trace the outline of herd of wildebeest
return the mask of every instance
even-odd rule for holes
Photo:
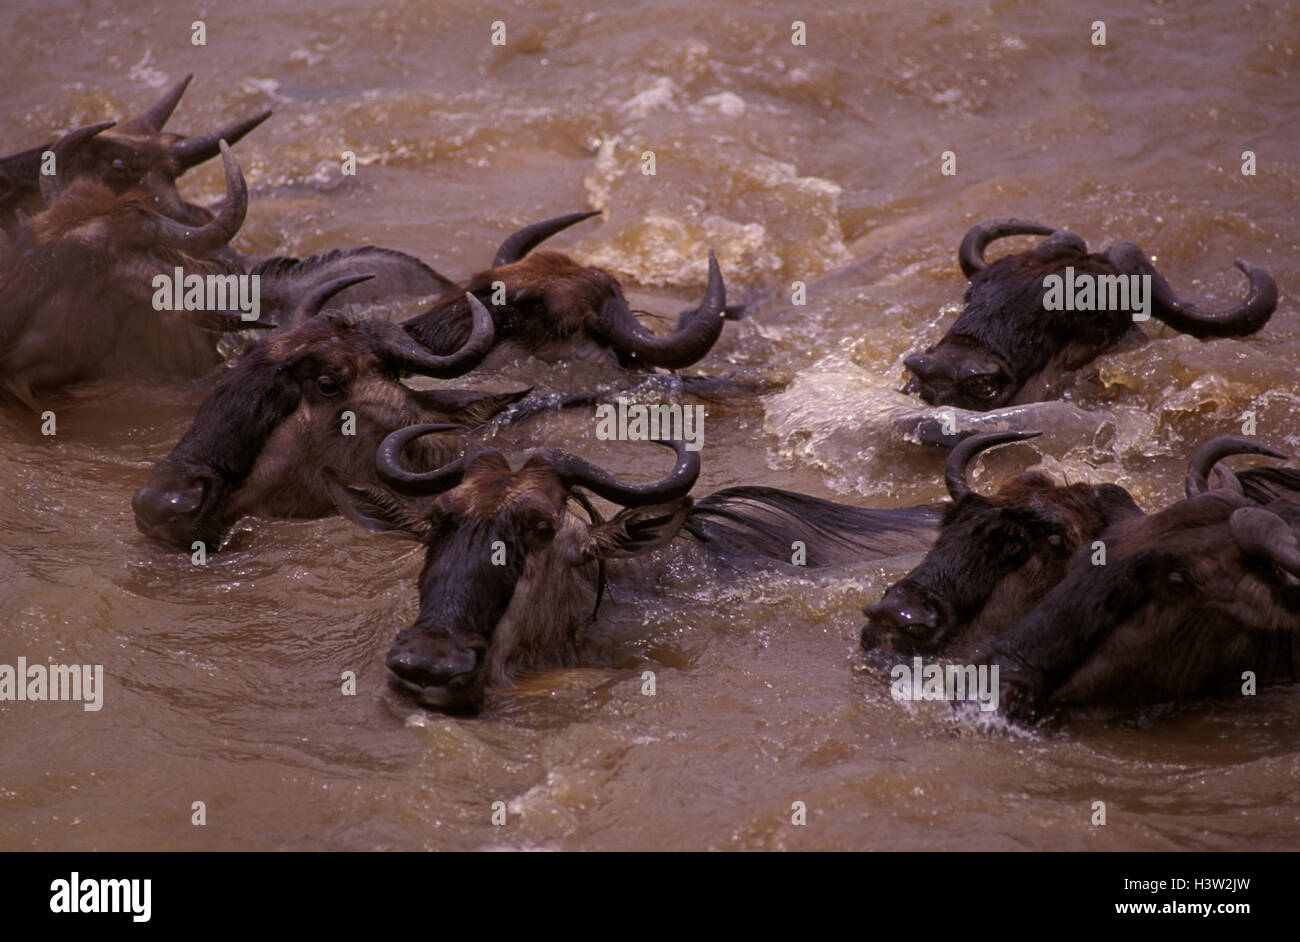
[[[245,180],[229,147],[263,121],[269,112],[190,138],[163,130],[189,78],[136,118],[80,128],[0,161],[0,394],[13,417],[66,385],[113,377],[213,377],[192,425],[132,499],[138,529],[152,542],[190,553],[197,542],[214,551],[240,518],[312,518],[341,513],[364,528],[424,544],[417,618],[399,633],[386,658],[394,685],[425,704],[473,712],[517,670],[576,665],[581,631],[597,615],[612,560],[649,553],[680,537],[693,541],[737,579],[757,568],[794,569],[827,567],[924,552],[924,560],[867,607],[860,643],[870,651],[999,665],[1003,714],[1026,724],[1091,708],[1122,709],[1240,693],[1247,672],[1260,682],[1295,682],[1300,665],[1300,471],[1276,465],[1231,471],[1217,463],[1235,453],[1287,457],[1247,437],[1225,436],[1204,443],[1189,456],[1185,501],[1144,511],[1120,485],[1062,484],[1043,472],[1022,473],[986,497],[967,484],[967,466],[985,449],[1038,434],[1015,430],[970,435],[953,448],[945,465],[949,503],[869,510],[763,486],[733,487],[693,500],[702,454],[673,439],[674,467],[654,484],[628,484],[580,456],[545,447],[514,463],[491,446],[491,435],[556,410],[588,410],[613,396],[481,392],[407,385],[404,376],[450,379],[526,360],[601,362],[634,385],[652,372],[687,368],[708,356],[726,321],[746,316],[745,305],[727,305],[721,270],[710,254],[704,299],[661,336],[641,326],[615,277],[538,244],[595,213],[582,211],[529,226],[504,240],[487,269],[455,282],[408,254],[371,246],[344,248],[308,258],[248,258],[229,247],[249,209]],[[1052,397],[1062,378],[1115,345],[1142,341],[1134,302],[1108,311],[1048,310],[1044,279],[1063,272],[1149,277],[1148,313],[1173,329],[1206,339],[1251,334],[1264,328],[1277,305],[1276,287],[1267,272],[1238,260],[1250,283],[1246,299],[1226,310],[1203,310],[1177,296],[1137,245],[1122,242],[1094,254],[1074,232],[1009,218],[977,224],[959,245],[965,308],[939,344],[906,358],[910,391],[930,404],[982,411]],[[157,304],[155,279],[179,270],[206,279],[259,275],[261,307],[255,322],[232,304],[176,310]],[[217,156],[224,164],[226,197],[215,213],[184,200],[176,185],[186,170]],[[365,315],[366,307],[400,298],[429,298],[427,310],[401,323]],[[1036,247],[987,262],[984,253],[993,240],[1026,233],[1046,236]],[[246,342],[227,360],[222,332],[240,332]],[[607,520],[589,494],[618,508]]]

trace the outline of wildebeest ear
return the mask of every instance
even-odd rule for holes
[[[1143,512],[1126,489],[1118,485],[1112,484],[1102,484],[1095,487],[1095,492],[1102,515],[1104,523],[1108,526],[1131,517],[1142,516]]]
[[[387,490],[372,486],[345,484],[333,468],[327,467],[321,471],[330,498],[340,513],[365,529],[403,539],[421,541],[428,533],[431,523]]]
[[[624,509],[610,520],[592,526],[582,552],[584,559],[605,559],[626,557],[648,552],[668,543],[679,531],[693,502],[689,495],[672,502]]]
[[[411,390],[415,399],[424,408],[443,414],[452,422],[468,428],[475,427],[486,423],[502,410],[528,395],[532,388],[527,388],[520,391],[503,393],[485,393],[467,390],[441,389]]]

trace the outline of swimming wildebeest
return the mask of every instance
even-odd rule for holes
[[[1072,232],[1020,219],[982,221],[968,232],[959,249],[960,268],[969,280],[962,312],[938,344],[907,357],[904,364],[913,375],[903,391],[918,394],[931,405],[950,405],[977,411],[1052,398],[1061,379],[1123,340],[1142,337],[1133,315],[1153,316],[1176,330],[1201,338],[1241,336],[1256,332],[1268,321],[1277,304],[1277,288],[1267,272],[1238,258],[1235,263],[1249,278],[1250,290],[1243,302],[1222,311],[1206,312],[1177,296],[1140,248],[1129,242],[1114,243],[1103,253],[1089,253],[1083,240]],[[993,240],[1023,233],[1049,236],[1034,248],[986,263],[983,251]],[[1047,280],[1051,276],[1058,278],[1063,304],[1054,304]]]
[[[1099,537],[1106,547],[1105,565],[1097,565],[1086,547],[1072,560],[1065,578],[995,644],[990,660],[1000,665],[1003,712],[1025,722],[1086,708],[1120,709],[1242,692],[1250,673],[1257,684],[1294,682],[1300,674],[1300,502],[1281,499],[1262,508],[1231,488],[1218,488],[1180,502],[1158,513],[1120,522]]]
[[[65,187],[77,178],[87,178],[118,194],[138,189],[149,196],[151,209],[195,227],[211,220],[211,212],[181,199],[176,187],[177,178],[199,164],[218,155],[221,139],[232,146],[272,114],[267,110],[213,132],[190,138],[162,130],[192,79],[191,75],[172,85],[154,105],[119,125],[102,125],[103,132],[84,139],[81,146],[58,152],[52,142],[0,159],[0,229],[12,233],[20,224],[22,215],[33,216],[50,206],[49,179],[41,173],[45,153],[56,153],[55,174]]]
[[[583,266],[562,252],[532,249],[545,239],[600,212],[574,213],[534,224],[512,235],[498,248],[492,267],[449,289],[429,310],[405,322],[412,335],[436,353],[461,345],[469,329],[469,311],[465,295],[471,292],[490,308],[496,324],[496,347],[484,365],[491,368],[528,355],[550,362],[572,359],[615,363],[624,367],[660,367],[675,369],[691,365],[706,355],[721,334],[723,318],[738,315],[739,308],[726,306],[724,281],[711,251],[705,299],[699,308],[683,312],[675,332],[660,338],[640,325],[627,304],[618,281],[604,270]]]
[[[410,255],[378,247],[338,250],[305,259],[278,257],[264,260],[246,271],[247,259],[225,249],[244,221],[248,195],[242,172],[225,142],[218,142],[226,174],[227,198],[217,215],[201,225],[189,225],[154,209],[154,199],[141,188],[118,194],[87,176],[75,179],[66,189],[58,179],[41,179],[52,206],[21,225],[0,262],[0,393],[34,409],[33,390],[48,391],[74,382],[111,376],[192,378],[202,376],[221,362],[215,332],[288,327],[304,320],[302,301],[326,286],[350,279],[342,298],[327,301],[327,314],[341,307],[403,297],[425,297],[441,293],[452,283]],[[55,150],[78,152],[103,129],[98,125],[70,135]],[[165,285],[184,283],[185,305],[172,302],[183,291]]]
[[[1127,491],[1116,485],[1058,484],[1043,472],[1027,472],[1002,485],[992,498],[973,493],[966,482],[965,469],[977,453],[999,444],[1032,437],[1038,433],[994,432],[968,438],[950,453],[945,479],[954,502],[945,514],[935,544],[923,561],[863,611],[869,617],[860,638],[865,649],[882,645],[907,654],[951,649],[957,643],[988,641],[1010,627],[1063,578],[1073,553],[1089,547],[1107,527],[1142,513]],[[1235,436],[1220,436],[1200,446],[1189,459],[1188,490],[1204,489],[1206,477],[1221,459],[1237,454],[1284,455],[1256,441]],[[1265,503],[1286,492],[1300,499],[1300,479],[1292,469],[1249,468],[1236,475],[1219,468],[1252,501]]]
[[[244,220],[248,196],[242,173],[224,141],[220,143],[228,196],[217,215],[201,226],[188,225],[152,209],[147,194],[134,190],[119,194],[88,178],[75,179],[48,208],[19,228],[9,251],[0,260],[0,391],[34,409],[32,392],[104,375],[195,374],[213,366],[217,359],[211,336],[182,312],[157,311],[154,307],[154,275],[171,275],[178,266],[188,274],[222,277],[240,274],[240,269],[214,254],[231,240]]]
[[[1070,555],[1112,523],[1142,513],[1126,490],[1114,484],[1060,484],[1041,471],[1021,473],[987,497],[972,491],[966,479],[968,465],[979,453],[1001,444],[1036,437],[1040,432],[989,432],[967,438],[950,452],[944,480],[953,502],[943,514],[936,541],[923,561],[885,591],[881,600],[863,609],[868,620],[861,632],[863,648],[882,646],[908,654],[948,648],[959,638],[993,635],[1011,624],[1063,576]]]
[[[444,356],[431,353],[412,338],[409,326],[371,319],[356,320],[330,314],[329,297],[366,276],[344,275],[318,288],[282,319],[298,326],[260,341],[216,385],[200,407],[193,424],[132,500],[138,528],[147,535],[188,552],[196,540],[216,550],[232,524],[241,517],[316,518],[336,512],[318,472],[328,464],[354,483],[374,482],[374,455],[380,441],[393,430],[416,423],[455,423],[459,434],[476,429],[512,405],[508,421],[513,424],[548,410],[596,404],[596,394],[521,400],[529,392],[487,393],[442,389],[416,390],[401,382],[402,372],[445,378],[457,377],[480,365],[493,346],[496,325],[484,305],[471,294],[465,301],[475,313],[475,327],[460,350]],[[437,466],[451,459],[462,442],[461,435],[446,433],[422,439],[417,446],[426,465]],[[355,268],[360,259],[339,259],[338,270]],[[292,267],[316,265],[313,258]],[[320,277],[314,270],[305,285]]]
[[[169,455],[153,467],[148,483],[132,499],[138,528],[147,535],[188,551],[196,540],[215,550],[231,525],[242,516],[309,518],[331,515],[335,510],[318,471],[328,464],[355,481],[374,481],[374,456],[380,442],[395,429],[417,421],[443,423],[450,433],[477,427],[528,392],[498,394],[451,390],[414,390],[399,381],[403,372],[445,379],[463,375],[479,364],[492,346],[493,322],[483,305],[473,298],[474,328],[461,349],[445,356],[429,353],[397,324],[371,319],[355,321],[319,312],[331,296],[364,276],[345,276],[321,287],[301,302],[291,319],[302,323],[291,331],[263,339],[219,381],[200,406],[194,422]],[[432,465],[442,464],[455,455],[460,441],[454,433],[422,440],[421,459]]]
[[[425,563],[418,582],[420,610],[413,624],[400,631],[385,661],[397,682],[425,703],[454,710],[477,711],[487,690],[504,685],[515,669],[571,666],[577,663],[577,634],[592,619],[603,588],[605,561],[642,554],[662,546],[678,533],[691,502],[687,495],[698,477],[701,457],[679,441],[666,442],[678,455],[673,470],[658,483],[630,486],[582,458],[552,449],[535,450],[517,470],[496,450],[475,451],[431,471],[416,474],[403,467],[400,456],[408,444],[425,435],[446,431],[446,426],[424,423],[389,434],[374,458],[382,486],[353,486],[326,472],[338,509],[364,528],[425,544]],[[586,490],[625,509],[604,521],[582,492]]]

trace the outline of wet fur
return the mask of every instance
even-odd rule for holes
[[[1246,557],[1236,546],[1227,521],[1233,511],[1249,503],[1248,499],[1212,494],[1179,503],[1157,514],[1121,522],[1101,535],[1108,549],[1107,566],[1092,566],[1086,547],[1072,559],[1067,576],[995,644],[991,658],[1002,664],[1008,691],[1006,711],[1021,720],[1095,704],[1128,707],[1240,691],[1242,670],[1255,671],[1259,683],[1294,682],[1300,672],[1300,585],[1265,561]],[[1294,527],[1300,526],[1300,508],[1285,500],[1267,506]]]

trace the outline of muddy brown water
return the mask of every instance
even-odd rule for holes
[[[191,15],[163,4],[11,0],[0,12],[6,43],[0,141],[12,152],[64,127],[123,115],[190,70],[197,77],[171,124],[182,132],[270,105],[276,116],[237,147],[253,196],[239,249],[300,254],[369,242],[413,252],[454,277],[484,265],[503,234],[531,220],[595,206],[606,214],[555,241],[631,285],[634,305],[672,315],[702,294],[707,249],[716,248],[732,297],[767,297],[746,322],[728,325],[705,370],[769,367],[796,375],[787,392],[709,408],[699,494],[734,483],[762,483],[880,507],[940,499],[942,455],[901,441],[870,418],[897,401],[904,354],[942,334],[963,294],[955,247],[974,220],[1014,214],[1072,228],[1095,246],[1126,238],[1145,247],[1180,293],[1211,304],[1241,296],[1238,255],[1272,271],[1283,302],[1258,337],[1203,343],[1153,327],[1143,348],[1105,356],[1083,370],[1069,400],[1098,421],[991,454],[973,477],[985,489],[1036,461],[1056,475],[1124,484],[1149,508],[1177,497],[1189,448],[1255,412],[1260,439],[1298,452],[1300,96],[1300,6],[1294,3],[988,3],[527,3],[226,3],[207,11],[207,47],[189,45]],[[0,417],[0,659],[105,665],[104,709],[92,714],[73,703],[0,702],[0,848],[9,849],[579,849],[1274,849],[1300,846],[1300,692],[1293,688],[1045,734],[956,722],[937,704],[899,704],[855,652],[862,608],[915,560],[889,560],[816,575],[722,578],[685,547],[661,553],[658,573],[617,585],[584,643],[585,668],[528,675],[471,720],[416,709],[386,688],[383,657],[395,632],[414,616],[419,552],[341,521],[244,521],[230,549],[201,568],[147,544],[134,527],[128,499],[188,425],[206,385],[109,381],[51,396],[58,434],[42,437],[37,415],[6,408]],[[659,448],[597,441],[589,420],[548,425],[548,439],[640,481],[667,465]],[[524,363],[472,383],[579,391],[608,375]],[[219,199],[220,173],[207,167],[183,181],[190,198]],[[792,280],[811,286],[806,307],[787,303]],[[337,172],[342,150],[358,154],[357,177]],[[790,44],[794,18],[807,22],[808,46]],[[491,21],[505,21],[507,45],[490,45]],[[492,802],[506,802],[508,826],[491,826]],[[1108,27],[1105,48],[1088,41],[1096,19]],[[945,150],[956,153],[957,175],[938,173]],[[207,826],[190,824],[194,801],[206,802]],[[1258,175],[1240,174],[1245,150],[1257,154]],[[1108,806],[1106,827],[1089,823],[1096,800]],[[642,151],[656,153],[656,176],[640,173]],[[790,824],[794,801],[807,804],[807,825]],[[340,694],[345,670],[356,672],[356,696]],[[645,670],[656,673],[656,696],[641,693]]]

